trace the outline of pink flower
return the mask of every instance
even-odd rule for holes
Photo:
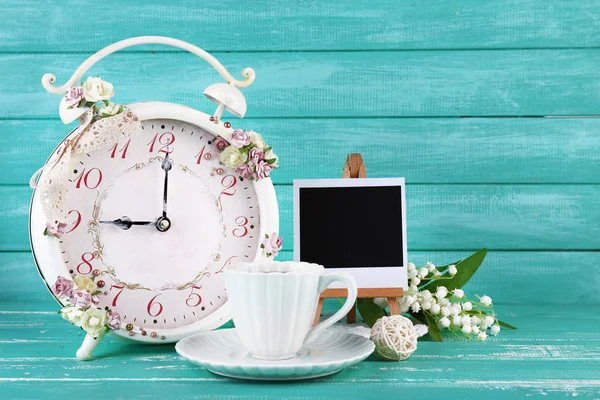
[[[264,151],[257,148],[252,148],[249,152],[249,156],[251,161],[256,165],[258,165],[258,163],[264,159]]]
[[[46,228],[46,234],[49,235],[59,238],[63,236],[65,232],[65,228],[67,227],[67,223],[57,222],[54,224],[47,223]]]
[[[242,163],[236,170],[237,173],[242,177],[246,179],[248,179],[252,177],[253,173],[252,168],[249,164],[246,163]]]
[[[219,136],[213,141],[213,143],[219,152],[220,152],[226,148],[229,147],[230,144],[223,138]]]
[[[270,172],[272,169],[271,165],[266,162],[266,161],[262,160],[256,164],[254,176],[255,179],[262,179],[268,177]]]
[[[107,324],[111,330],[117,330],[120,328],[121,324],[121,320],[120,316],[118,312],[111,312],[108,316],[108,320]]]
[[[78,107],[81,101],[84,97],[84,93],[82,87],[78,86],[74,87],[73,87],[66,93],[65,97],[65,101],[69,108]]]
[[[82,290],[77,290],[72,292],[70,300],[72,306],[79,308],[83,308],[85,309],[89,308],[92,303],[92,299],[90,294],[86,291]]]
[[[241,129],[237,129],[232,132],[231,144],[238,148],[240,148],[250,144],[251,140],[250,135],[247,131]]]
[[[59,277],[55,283],[52,289],[56,296],[60,298],[71,297],[74,285],[73,281],[64,277]]]
[[[92,305],[93,304],[97,306],[99,304],[100,300],[99,296],[95,295],[92,295],[91,298]]]
[[[274,257],[278,255],[278,253],[282,248],[283,239],[274,231],[270,236],[266,234],[264,239],[260,247],[263,248],[265,253],[267,257]]]

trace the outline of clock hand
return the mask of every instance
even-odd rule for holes
[[[99,221],[99,223],[106,224],[111,224],[116,226],[124,230],[128,230],[135,225],[141,226],[148,225],[152,225],[156,226],[156,221],[133,221],[128,217],[124,216],[118,219],[110,221]]]
[[[172,167],[172,163],[169,159],[169,146],[167,143],[166,155],[161,165],[162,168],[165,172],[164,186],[163,197],[163,208],[162,217],[167,219],[167,205],[168,183],[168,172]]]

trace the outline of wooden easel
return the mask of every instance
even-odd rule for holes
[[[359,288],[357,298],[369,298],[384,297],[387,299],[391,315],[400,315],[400,308],[396,297],[403,297],[403,288]],[[363,162],[362,155],[357,153],[347,155],[347,157],[343,172],[342,178],[366,178],[366,168]],[[347,297],[347,289],[327,289],[321,294],[319,299],[315,317],[313,322],[313,326],[319,323],[320,318],[325,298],[342,298]],[[347,323],[356,323],[356,302],[346,317]]]

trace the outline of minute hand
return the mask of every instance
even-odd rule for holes
[[[162,216],[167,219],[167,206],[168,184],[168,173],[171,168],[172,168],[172,164],[170,160],[169,159],[169,154],[168,151],[161,165],[162,168],[165,172],[164,186],[163,197],[163,209]]]
[[[111,224],[116,226],[124,230],[128,230],[134,225],[144,226],[145,225],[156,225],[156,221],[133,221],[129,218],[125,216],[115,220],[99,221],[99,223],[106,224]]]

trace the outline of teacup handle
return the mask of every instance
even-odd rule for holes
[[[345,272],[330,272],[332,273],[327,273],[321,276],[319,280],[318,291],[320,295],[333,281],[340,281],[347,287],[348,295],[346,301],[340,309],[333,315],[312,328],[308,333],[305,342],[307,342],[319,332],[329,327],[344,317],[352,308],[357,298],[357,286],[353,277],[349,274]]]

